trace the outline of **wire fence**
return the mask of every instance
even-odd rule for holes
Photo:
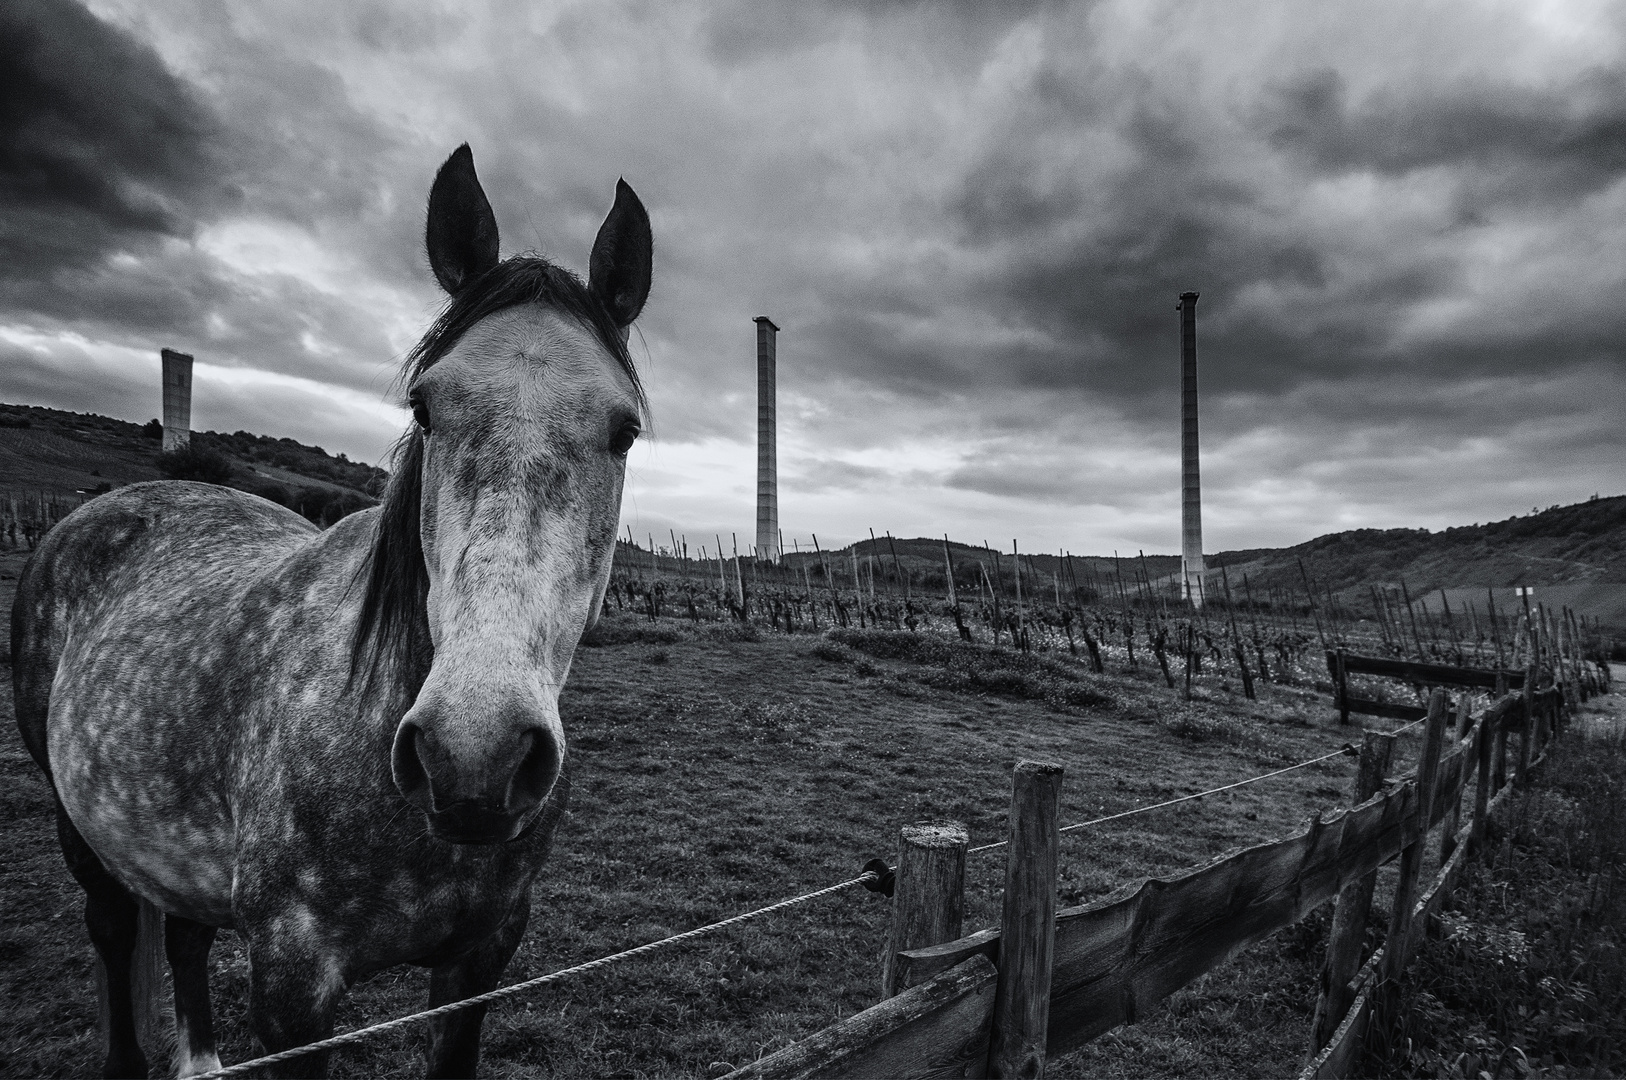
[[[869,868],[856,877],[687,931],[468,998],[236,1064],[196,1075],[193,1080],[222,1080],[313,1053],[340,1048],[470,1008],[504,1000],[543,986],[714,934],[732,927],[858,886],[877,887],[883,879],[880,871]],[[1335,751],[1231,784],[1062,827],[1058,832],[1065,833],[1096,826],[1232,790],[1339,757],[1359,755],[1349,743]],[[969,848],[967,855],[983,853],[1008,846],[1009,840]],[[1397,729],[1397,733],[1423,722],[1418,721]],[[884,865],[878,859],[871,865]]]

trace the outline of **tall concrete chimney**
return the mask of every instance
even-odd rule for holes
[[[189,447],[190,403],[193,356],[165,348],[161,350],[163,387],[163,429],[162,450],[166,452]]]
[[[1198,398],[1195,313],[1199,292],[1180,293],[1177,309],[1180,313],[1182,376],[1182,578],[1184,597],[1195,606],[1202,606],[1205,591],[1201,517],[1198,428]]]
[[[777,492],[776,421],[776,336],[779,329],[766,315],[754,318],[757,330],[758,422],[757,532],[756,555],[774,562],[779,560],[779,534]]]

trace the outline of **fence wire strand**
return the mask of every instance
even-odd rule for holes
[[[1057,832],[1064,833],[1106,823],[1231,790],[1338,757],[1355,753],[1354,748],[1347,745],[1336,751],[1264,774],[1212,789],[1062,827]],[[1009,839],[968,849],[968,855],[990,851],[1009,845]]]
[[[354,1030],[330,1038],[196,1075],[192,1080],[221,1080],[312,1053],[343,1047],[389,1031],[393,1031],[469,1008],[509,998],[532,989],[718,932],[727,928],[862,884],[878,881],[878,876],[872,870],[854,878],[694,929],[515,984],[434,1008]]]
[[[709,935],[733,926],[862,884],[874,884],[880,877],[871,870],[854,878],[710,924],[496,990],[338,1035],[333,1037],[196,1075],[193,1080],[222,1080],[308,1054],[348,1046],[389,1031],[398,1030],[462,1010],[503,1000],[542,986]],[[1348,743],[1339,750],[1260,775],[1205,791],[1061,827],[1060,834],[1083,829],[1232,790],[1332,759],[1357,753]],[[1008,839],[968,849],[968,856],[1008,846]],[[1396,734],[1424,722],[1420,719],[1397,729]]]

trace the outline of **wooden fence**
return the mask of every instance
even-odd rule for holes
[[[1392,992],[1424,918],[1444,902],[1470,854],[1481,849],[1487,817],[1508,797],[1509,736],[1519,736],[1513,774],[1521,784],[1536,752],[1561,728],[1563,691],[1527,686],[1498,700],[1475,720],[1459,705],[1451,733],[1446,691],[1433,690],[1417,773],[1387,792],[1378,792],[1394,735],[1368,733],[1356,786],[1357,805],[1316,820],[1294,836],[1250,848],[1174,878],[1146,880],[1128,896],[1055,911],[1059,767],[1026,761],[1016,767],[1001,927],[951,939],[963,906],[964,831],[955,826],[906,827],[895,887],[893,924],[884,960],[886,1001],[730,1074],[728,1080],[866,1076],[921,1077],[1042,1076],[1045,1060],[1136,1019],[1176,990],[1326,902],[1337,900],[1306,1077],[1348,1076],[1358,1057],[1379,992]],[[1400,877],[1385,947],[1362,964],[1359,950],[1376,870],[1399,857]],[[1418,879],[1430,831],[1441,825],[1440,873],[1421,890]],[[1466,825],[1461,824],[1461,803],[1470,785],[1475,796]]]

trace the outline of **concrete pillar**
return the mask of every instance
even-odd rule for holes
[[[1180,293],[1177,309],[1180,313],[1182,376],[1182,577],[1184,593],[1189,602],[1199,607],[1202,603],[1205,591],[1204,580],[1205,569],[1202,540],[1198,438],[1198,400],[1195,311],[1199,296],[1197,292]]]
[[[757,536],[756,556],[774,562],[779,560],[779,531],[777,493],[776,418],[776,336],[779,328],[765,315],[754,318],[757,330],[758,418]]]
[[[161,351],[163,379],[163,431],[162,450],[166,452],[189,447],[190,408],[193,356],[166,348]]]

